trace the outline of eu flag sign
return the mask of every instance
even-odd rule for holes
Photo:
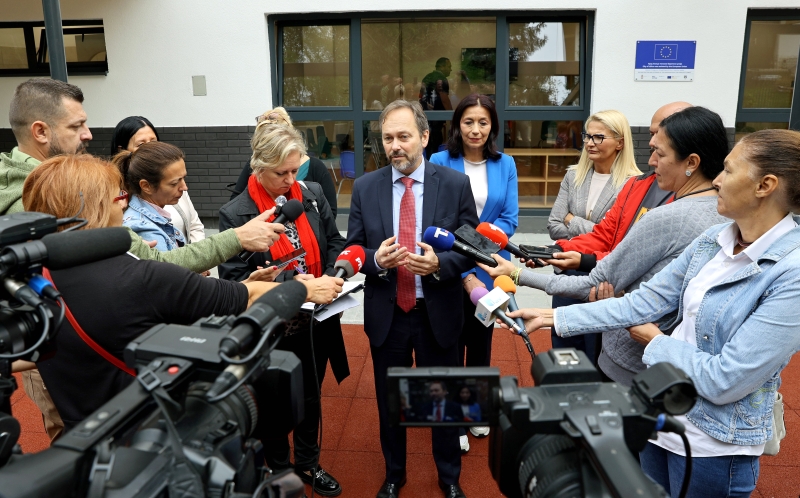
[[[686,82],[693,81],[696,49],[696,41],[637,41],[635,68],[635,81],[668,81],[672,82],[679,81]]]

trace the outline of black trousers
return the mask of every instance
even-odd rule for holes
[[[314,327],[314,346],[319,384],[315,383],[314,371],[311,350],[310,330],[303,330],[283,338],[279,344],[278,349],[290,351],[296,354],[302,365],[304,396],[304,419],[294,428],[293,437],[294,446],[295,468],[301,471],[313,469],[318,463],[320,451],[318,443],[319,425],[321,414],[320,400],[318,396],[318,387],[320,390],[326,371],[328,356],[324,350],[324,341],[319,337],[318,329],[322,329],[317,321]],[[261,438],[264,445],[267,465],[274,469],[283,469],[291,466],[288,433],[265,428],[254,436]],[[261,409],[280,409],[275,406],[268,406]]]
[[[388,418],[386,375],[388,367],[411,367],[414,362],[420,367],[439,366],[458,366],[457,344],[447,348],[442,348],[434,337],[425,307],[422,303],[420,308],[413,309],[408,313],[403,312],[399,307],[395,307],[394,316],[390,331],[386,340],[380,347],[371,347],[374,369],[375,384],[380,424],[380,439],[386,466],[386,482],[399,483],[405,475],[407,434],[404,427],[389,427]],[[440,479],[446,484],[458,484],[461,468],[461,458],[458,428],[432,428],[432,441],[433,455]]]
[[[475,311],[475,306],[470,300],[468,295],[464,291],[464,323],[459,341],[458,353],[460,366],[490,366],[493,333],[494,329],[494,322],[488,326],[484,326],[474,315]]]

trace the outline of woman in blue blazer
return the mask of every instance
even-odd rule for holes
[[[501,229],[510,238],[518,227],[518,189],[516,167],[513,158],[497,151],[495,141],[501,131],[494,102],[485,95],[473,94],[462,99],[454,112],[446,150],[432,155],[429,161],[468,174],[480,221],[492,223]],[[474,316],[475,307],[469,300],[469,293],[477,287],[493,288],[493,279],[477,266],[463,275],[465,314],[464,324],[459,344],[460,363],[469,366],[489,366],[491,357],[491,344],[494,325],[485,328]],[[486,437],[489,432],[489,427],[474,427],[469,430],[475,437]],[[469,445],[466,433],[461,438],[462,452],[468,451]],[[502,257],[510,257],[506,251],[500,251]]]

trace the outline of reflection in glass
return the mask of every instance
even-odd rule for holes
[[[556,199],[560,185],[568,167],[577,163],[582,149],[581,133],[583,129],[583,121],[517,121],[506,121],[504,141],[505,145],[504,153],[513,157],[516,163],[519,187],[519,207],[524,208],[534,208],[551,207]]]
[[[468,20],[362,20],[362,82],[363,86],[362,105],[364,110],[382,110],[384,106],[395,99],[419,100],[427,110],[452,110],[463,97],[472,93],[482,93],[495,97],[496,18],[476,18]]]
[[[800,48],[800,25],[795,21],[752,21],[748,46],[743,102],[743,108],[787,108],[791,107],[795,76]]]
[[[305,139],[308,156],[320,159],[328,169],[337,191],[341,192],[337,202],[338,206],[349,206],[352,181],[355,175],[354,161],[342,161],[342,151],[348,151],[352,154],[354,147],[354,126],[352,121],[317,121],[293,121],[293,125]]]
[[[766,129],[788,129],[788,122],[735,122],[735,141],[737,142],[744,136],[754,132]]]
[[[7,29],[0,29],[0,69],[24,69],[28,68],[24,32],[22,28],[9,28]]]
[[[63,36],[66,59],[67,63],[86,62],[103,62],[107,60],[106,44],[102,27],[96,26],[72,26],[63,28]],[[34,27],[35,49],[37,53],[37,60],[43,63],[49,63],[49,52],[46,41],[46,30],[42,27]],[[43,54],[42,46],[46,47]]]
[[[314,106],[349,106],[349,25],[328,26],[288,26],[283,28],[283,105],[289,107]]]
[[[580,23],[542,22],[529,23],[509,23],[509,106],[580,106]]]

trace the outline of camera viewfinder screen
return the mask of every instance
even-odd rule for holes
[[[429,378],[411,378],[398,378],[399,388],[400,420],[401,425],[476,425],[488,425],[491,395],[490,379],[484,378],[450,378],[441,380]]]

